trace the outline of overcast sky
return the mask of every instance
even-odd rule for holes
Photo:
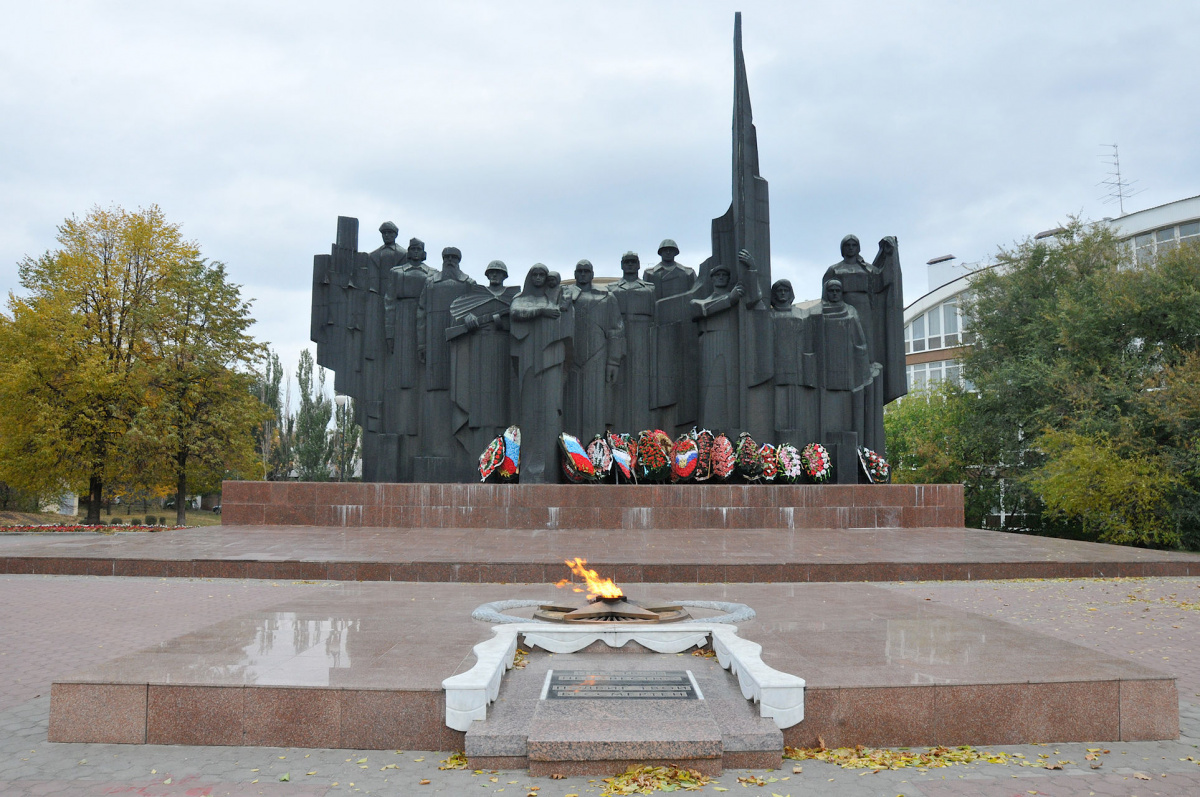
[[[488,260],[503,259],[516,284],[535,260],[569,275],[579,257],[592,259],[598,275],[618,275],[620,254],[632,248],[651,266],[660,238],[679,241],[682,263],[695,266],[709,254],[709,223],[729,206],[733,11],[743,10],[744,45],[763,175],[770,183],[774,278],[790,277],[800,300],[819,296],[818,280],[847,232],[859,234],[869,258],[882,235],[898,236],[908,302],[925,292],[925,260],[950,253],[971,262],[1078,213],[1092,220],[1119,213],[1104,201],[1104,144],[1119,143],[1122,172],[1144,191],[1125,204],[1129,212],[1200,193],[1200,2],[695,2],[286,2],[4,2],[5,32],[0,51],[0,289],[18,290],[16,262],[53,247],[57,224],[96,205],[158,206],[254,297],[258,336],[278,351],[291,371],[307,340],[312,255],[329,251],[339,214],[361,219],[360,250],[375,249],[382,220],[426,241],[433,263],[444,245],[461,247],[464,269],[479,281]]]

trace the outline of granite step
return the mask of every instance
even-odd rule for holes
[[[465,735],[465,749],[472,768],[528,768],[530,775],[616,774],[635,764],[674,764],[717,776],[726,767],[778,768],[782,763],[783,733],[769,720],[759,716],[755,706],[741,695],[736,679],[709,657],[652,653],[633,642],[615,651],[599,644],[576,654],[530,653],[523,668],[510,671],[505,677],[497,700],[490,708],[486,720],[474,723]],[[583,699],[564,700],[542,699],[548,669],[608,673],[615,671],[690,671],[703,699],[685,700]]]
[[[566,775],[612,774],[624,771],[630,763],[671,763],[712,775],[721,774],[723,753],[722,734],[706,700],[604,700],[539,701],[529,727],[527,750],[530,774],[536,776],[558,773]]]

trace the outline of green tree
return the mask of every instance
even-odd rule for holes
[[[1048,512],[1079,523],[1084,534],[1105,542],[1173,546],[1180,542],[1175,526],[1170,521],[1169,497],[1179,486],[1179,479],[1165,458],[1133,446],[1123,446],[1101,433],[1090,436],[1071,431],[1048,430],[1038,439],[1047,460],[1029,474],[1028,480],[1044,503]]]
[[[332,415],[333,402],[325,393],[325,372],[323,368],[316,367],[311,352],[305,348],[300,354],[297,376],[300,398],[300,402],[296,417],[294,450],[299,478],[303,481],[329,481],[329,467],[332,451],[328,428]]]
[[[188,489],[211,488],[225,473],[246,473],[253,458],[253,429],[260,419],[258,405],[249,394],[248,368],[259,352],[249,333],[249,309],[219,263],[208,264],[157,207],[131,212],[96,207],[82,220],[72,216],[59,228],[58,249],[20,263],[20,278],[27,297],[9,296],[8,313],[0,315],[0,363],[9,378],[0,383],[0,477],[28,492],[50,495],[68,487],[87,494],[87,521],[97,522],[105,493],[146,496],[174,491],[181,523]]]
[[[885,408],[884,420],[894,483],[926,484],[931,483],[961,483],[965,485],[965,520],[968,526],[983,527],[995,506],[1002,500],[999,490],[1000,479],[1013,475],[987,456],[987,432],[979,425],[980,417],[976,409],[977,395],[949,382],[943,382],[922,390],[914,391]]]
[[[284,415],[282,385],[284,377],[284,371],[277,353],[271,351],[264,360],[261,372],[255,372],[252,388],[252,392],[266,411],[256,430],[256,452],[260,463],[262,478],[269,480],[275,478],[275,460],[279,448],[283,443],[281,429],[286,428],[287,420]]]
[[[1197,476],[1197,412],[1191,382],[1199,375],[1196,359],[1200,341],[1200,248],[1186,245],[1153,263],[1137,264],[1107,226],[1072,222],[1055,241],[1028,241],[998,256],[999,266],[975,277],[967,310],[976,341],[964,358],[964,373],[978,392],[967,428],[979,433],[975,455],[983,462],[999,463],[1017,481],[1009,486],[1028,495],[1028,524],[1035,530],[1138,545],[1200,547],[1200,480]],[[1123,498],[1133,509],[1117,506]]]
[[[223,476],[259,477],[254,448],[254,433],[268,412],[252,395],[253,368],[263,349],[250,335],[250,303],[242,299],[239,286],[229,281],[224,264],[194,259],[165,283],[157,301],[166,308],[152,331],[150,394],[140,417],[152,431],[174,491],[178,526],[186,523],[186,496],[191,492],[207,492],[218,488]]]
[[[914,391],[885,409],[885,421],[889,458],[893,467],[893,481],[900,483],[943,483],[964,481],[968,464],[962,425],[964,414],[970,410],[963,404],[970,400],[956,387],[946,382],[926,389]]]
[[[355,422],[356,412],[353,399],[348,396],[339,396],[336,400],[334,434],[331,439],[332,453],[332,462],[337,481],[349,481],[354,479],[354,474],[360,459],[361,447],[361,427]]]
[[[122,442],[144,405],[149,380],[152,332],[166,309],[157,301],[165,286],[200,255],[195,245],[183,239],[178,226],[167,222],[158,207],[131,212],[95,207],[82,219],[72,216],[58,228],[58,249],[19,263],[19,279],[28,296],[9,295],[7,313],[0,314],[0,362],[6,377],[0,381],[0,478],[29,493],[59,493],[65,486],[87,495],[87,521],[97,522],[106,481],[126,471]]]

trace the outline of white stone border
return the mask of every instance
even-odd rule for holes
[[[759,704],[761,716],[773,719],[780,729],[791,727],[804,719],[804,682],[802,678],[773,669],[761,661],[761,645],[738,637],[736,627],[718,623],[686,622],[662,626],[639,626],[618,630],[588,625],[559,625],[529,622],[493,626],[493,637],[474,646],[476,664],[468,671],[445,679],[442,684],[446,694],[446,726],[465,732],[473,721],[486,719],[487,706],[497,698],[503,674],[512,666],[519,638],[524,637],[525,644],[555,653],[574,653],[597,641],[618,649],[632,640],[657,653],[679,653],[706,643],[710,638],[719,664],[737,677],[743,697]]]

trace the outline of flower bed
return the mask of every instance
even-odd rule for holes
[[[112,525],[101,524],[95,525],[72,525],[46,524],[44,525],[26,525],[0,526],[0,534],[7,533],[72,533],[89,532],[112,533],[116,531],[151,532],[157,532],[172,529],[181,529],[187,526],[131,525],[116,524]]]

